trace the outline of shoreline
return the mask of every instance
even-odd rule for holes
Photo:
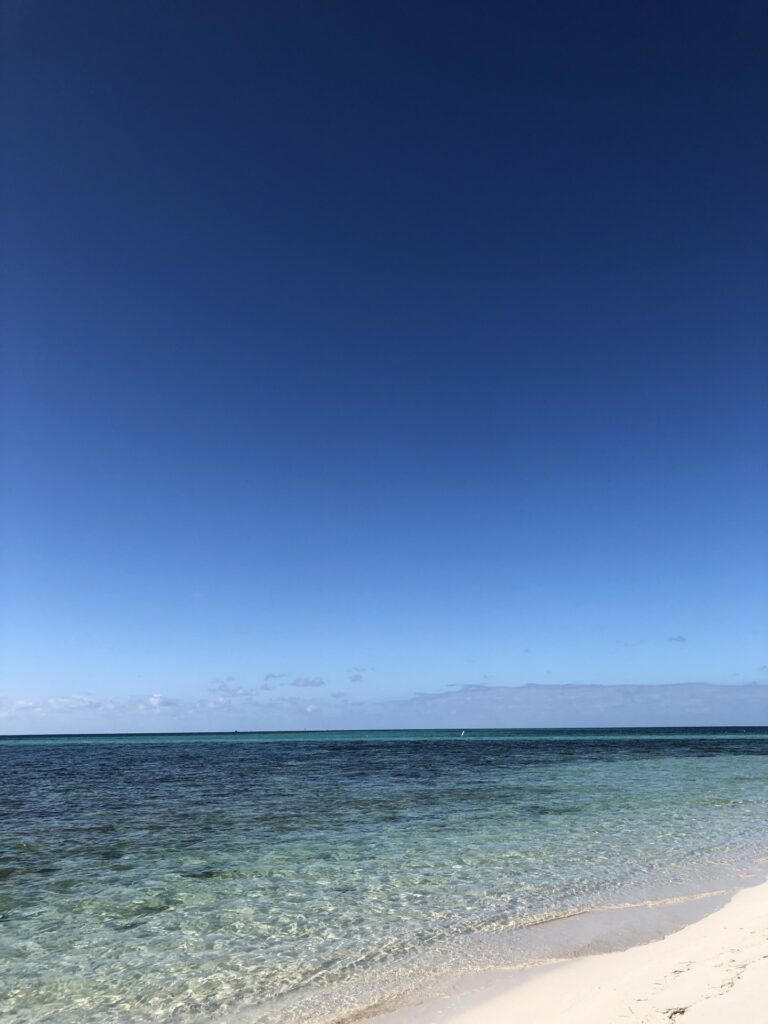
[[[441,995],[367,1018],[378,1024],[500,1024],[536,1022],[542,1024],[618,1024],[622,1021],[645,1024],[685,1020],[685,1024],[766,1024],[762,1000],[768,988],[768,880],[740,887],[731,894],[702,894],[702,901],[723,896],[717,907],[663,935],[607,951],[588,952],[509,970],[492,969],[486,976],[457,976]],[[603,911],[589,911],[583,917],[592,920]]]
[[[761,854],[747,863],[724,865],[700,875],[695,886],[690,878],[659,886],[658,879],[627,887],[617,901],[600,903],[522,924],[502,933],[477,932],[463,936],[462,948],[448,945],[417,952],[380,973],[376,970],[324,986],[300,990],[226,1016],[230,1024],[277,1024],[290,1019],[311,1024],[441,1024],[445,1021],[466,1024],[486,1024],[483,1007],[542,973],[592,958],[643,948],[713,916],[727,906],[736,895],[768,885],[767,860],[763,846]],[[518,1017],[489,1018],[487,1024],[517,1023]],[[471,1007],[471,1016],[462,1016]]]

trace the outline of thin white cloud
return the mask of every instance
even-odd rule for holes
[[[222,694],[231,697],[237,697],[252,696],[255,692],[253,688],[241,686],[233,686],[234,676],[229,676],[224,680],[220,681],[209,687],[210,691]]]
[[[688,684],[633,685],[529,684],[517,687],[485,687],[475,684],[467,684],[459,690],[418,695],[396,709],[398,717],[438,727],[568,727],[667,725],[733,725],[768,724],[768,686],[756,684]],[[404,714],[406,704],[410,704],[409,715]]]
[[[119,706],[118,702],[110,699],[97,698],[87,695],[70,695],[66,696],[53,696],[37,699],[14,699],[0,696],[0,716],[5,718],[20,714],[30,714],[37,715],[51,713],[55,714],[82,711],[111,711]]]
[[[153,693],[138,704],[138,710],[143,711],[159,711],[164,709],[175,708],[179,707],[179,701],[175,699],[167,697],[159,693]]]

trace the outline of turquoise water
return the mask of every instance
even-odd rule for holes
[[[768,817],[768,729],[516,731],[337,733],[6,738],[0,741],[0,1016],[10,1022],[67,1024],[326,1021],[409,991],[437,968],[484,966],[484,958],[515,960],[524,925],[584,908],[610,905],[635,895],[705,887],[716,872],[740,870],[765,854]]]

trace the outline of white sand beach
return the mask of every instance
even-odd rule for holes
[[[686,1024],[768,1024],[768,881],[736,892],[727,904],[704,918],[661,939],[620,951],[588,956],[514,973],[501,985],[494,981],[486,994],[450,995],[426,1004],[382,1016],[379,1024],[540,1024],[663,1024],[670,1021]]]

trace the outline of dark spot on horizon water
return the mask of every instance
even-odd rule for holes
[[[523,807],[522,809],[527,812],[534,815],[563,815],[577,813],[584,809],[580,806],[550,806],[538,804],[530,804]]]

